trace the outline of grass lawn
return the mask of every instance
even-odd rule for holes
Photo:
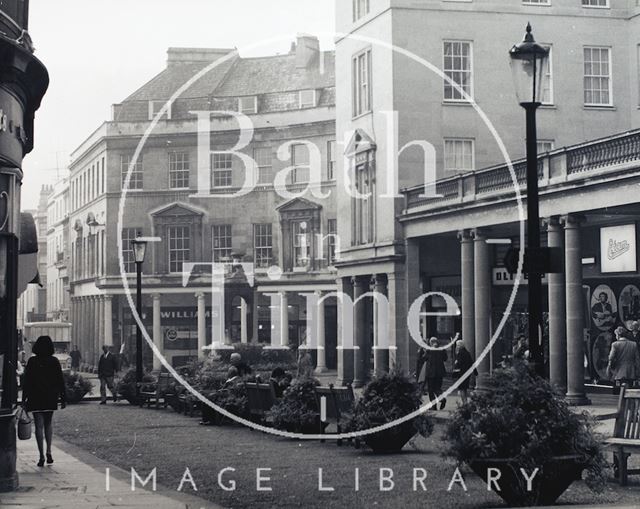
[[[143,479],[156,466],[158,482],[170,489],[177,489],[185,469],[189,468],[198,489],[197,495],[223,506],[235,508],[308,507],[339,508],[375,507],[422,508],[477,508],[501,506],[503,501],[466,468],[461,469],[468,489],[466,494],[459,484],[446,492],[456,467],[454,463],[440,456],[440,425],[436,425],[435,435],[406,446],[403,453],[381,456],[347,446],[337,447],[335,442],[322,443],[285,439],[249,430],[239,426],[212,427],[198,425],[198,418],[189,418],[167,410],[141,409],[122,402],[100,406],[96,403],[82,403],[57,412],[54,419],[54,430],[57,435],[109,462],[128,470],[133,466]],[[631,476],[631,485],[624,490],[612,481],[604,494],[594,495],[581,483],[574,483],[558,502],[597,505],[617,503],[634,504],[640,497],[640,483]],[[395,488],[391,491],[379,491],[379,468],[392,469]],[[271,491],[256,491],[256,468],[272,468],[265,476],[270,476]],[[426,491],[413,490],[413,468],[427,470]],[[226,491],[218,486],[218,471],[230,466],[236,471],[223,474],[223,482],[228,485],[234,479],[236,491]],[[318,468],[324,469],[324,484],[335,488],[334,492],[318,492]],[[360,490],[354,490],[354,471],[359,468]],[[187,482],[183,491],[193,492]]]

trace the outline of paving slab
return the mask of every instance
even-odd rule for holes
[[[52,509],[56,508],[73,509],[95,509],[108,507],[135,508],[151,507],[155,509],[221,509],[217,505],[189,494],[172,491],[159,485],[156,491],[147,490],[137,485],[135,491],[131,491],[130,473],[106,462],[85,451],[63,441],[55,437],[52,453],[55,462],[42,468],[36,465],[39,456],[35,439],[18,442],[18,470],[20,486],[16,492],[0,493],[0,506],[4,509]],[[109,488],[107,491],[106,478],[107,467],[109,471]]]

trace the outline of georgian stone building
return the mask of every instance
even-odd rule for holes
[[[338,288],[356,298],[374,290],[382,293],[389,299],[390,319],[381,330],[375,318],[379,308],[371,297],[364,298],[355,306],[354,341],[359,350],[340,352],[338,367],[341,381],[363,384],[374,370],[384,371],[394,366],[413,371],[417,344],[408,337],[407,316],[410,305],[423,293],[439,290],[455,298],[461,316],[422,316],[422,336],[438,336],[446,343],[459,330],[473,353],[483,351],[505,310],[504,298],[495,297],[506,288],[492,280],[492,271],[501,269],[504,252],[483,242],[495,237],[515,242],[516,232],[497,228],[473,236],[484,243],[475,257],[470,257],[470,232],[477,227],[512,222],[513,201],[497,194],[491,195],[509,210],[490,215],[483,209],[485,193],[508,185],[505,168],[480,171],[506,162],[494,134],[499,136],[512,160],[524,156],[525,117],[516,99],[509,67],[508,49],[521,40],[527,22],[531,22],[536,40],[552,50],[546,74],[549,80],[538,116],[539,153],[551,153],[542,165],[549,164],[548,182],[563,182],[563,207],[543,209],[554,232],[560,216],[593,208],[601,216],[592,225],[595,233],[607,221],[608,207],[628,199],[611,186],[607,200],[595,204],[587,193],[583,195],[575,179],[588,174],[582,170],[603,166],[613,172],[619,160],[603,157],[599,150],[621,144],[633,155],[636,143],[613,135],[640,127],[639,93],[640,7],[634,0],[578,0],[526,1],[472,0],[461,2],[434,0],[356,0],[336,3],[337,31],[345,35],[336,40],[337,139],[344,143],[345,157],[338,160],[338,231],[342,246],[338,272]],[[556,314],[549,318],[551,328],[566,320],[566,331],[558,339],[573,346],[569,370],[577,377],[569,391],[578,401],[583,397],[581,361],[577,346],[588,326],[578,326],[579,317],[567,307],[567,317]],[[570,149],[575,156],[599,161],[594,166],[573,160],[565,169],[562,148],[609,136],[611,141],[593,143],[593,154],[580,148]],[[566,243],[572,254],[567,270],[578,271],[574,235],[586,226],[569,218]],[[581,286],[573,279],[567,283],[567,301],[580,308],[575,298]],[[441,311],[444,303],[433,297],[421,307],[424,313]],[[513,322],[527,314],[521,289]],[[366,199],[342,191],[347,178]],[[383,337],[393,346],[388,355],[374,348]],[[425,65],[426,60],[460,86],[456,88]],[[631,219],[630,211],[609,213],[626,225]],[[488,355],[480,370],[487,373],[491,363]],[[608,339],[591,338],[606,350]],[[345,331],[339,318],[340,335],[345,339],[352,331]],[[562,308],[563,297],[552,306],[556,311]],[[393,185],[413,191],[398,194]],[[420,194],[444,196],[431,201]],[[486,115],[486,123],[468,98]],[[397,125],[394,133],[392,112],[397,112]],[[432,175],[439,181],[434,189]]]
[[[135,325],[123,285],[118,256],[118,213],[125,186],[122,234],[123,269],[135,296],[135,266],[131,242],[137,235],[159,237],[161,241],[148,246],[143,272],[143,319],[156,345],[174,367],[205,353],[202,347],[213,342],[251,342],[298,346],[312,333],[327,344],[327,355],[319,359],[319,368],[335,367],[336,307],[334,298],[323,301],[321,325],[310,331],[307,319],[307,301],[335,289],[335,169],[336,165],[334,53],[320,50],[318,39],[301,34],[288,54],[247,59],[228,49],[169,48],[167,68],[113,109],[113,118],[100,126],[72,155],[69,194],[71,312],[75,339],[89,363],[95,363],[102,344],[113,344],[133,360]],[[227,263],[225,309],[221,311],[212,301],[211,262]],[[239,263],[254,264],[250,291],[236,280]],[[250,138],[237,150],[241,134],[238,113],[253,126]],[[320,158],[321,180],[309,188],[310,164]],[[239,195],[249,169],[257,173],[254,189],[245,195]],[[289,196],[275,191],[274,180],[283,170],[287,171],[286,186]],[[175,92],[201,71],[203,75],[176,97]],[[188,281],[183,281],[183,271],[198,263]],[[149,137],[134,156],[147,129]],[[216,320],[222,321],[224,330],[215,329]],[[315,197],[321,191],[327,198]],[[154,369],[161,367],[155,358]]]

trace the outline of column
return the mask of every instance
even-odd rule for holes
[[[92,335],[91,342],[92,360],[93,358],[92,364],[97,368],[99,357],[100,356],[98,348],[99,338],[99,327],[97,307],[98,307],[98,296],[90,296],[90,324]]]
[[[258,344],[258,336],[259,316],[258,312],[259,300],[259,294],[257,291],[253,291],[252,314],[252,337],[251,342],[257,344]]]
[[[287,292],[279,292],[280,297],[279,318],[279,331],[280,347],[289,347],[289,322],[288,301]]]
[[[385,346],[386,340],[381,348],[380,343],[381,336],[387,334],[388,323],[380,323],[381,311],[380,306],[388,305],[382,299],[378,300],[374,298],[373,303],[374,355],[374,372],[376,376],[381,376],[389,371],[389,349]],[[386,298],[386,281],[384,275],[380,274],[376,274],[372,280],[374,294]]]
[[[570,215],[563,218],[565,229],[566,316],[567,348],[567,390],[566,399],[568,403],[576,405],[583,405],[591,403],[586,396],[584,385],[584,343],[583,330],[584,318],[583,313],[584,299],[582,291],[582,273],[580,227],[580,217]]]
[[[408,330],[408,315],[410,307],[423,294],[423,286],[420,265],[420,243],[418,239],[407,239],[405,243],[405,262],[403,278],[397,277],[395,282],[398,294],[400,299],[395,310],[399,355],[403,357],[402,370],[406,375],[414,371],[417,362],[418,344],[411,336]]]
[[[72,342],[72,346],[77,345],[78,343],[77,325],[76,310],[77,312],[76,305],[76,300],[74,296],[69,299],[70,305],[70,321],[72,325],[71,332]]]
[[[107,294],[104,298],[104,344],[109,346],[113,346],[113,335],[112,326],[113,322],[112,303],[112,296]]]
[[[207,345],[206,336],[206,310],[205,293],[200,292],[196,294],[197,302],[197,326],[198,348],[198,358],[202,359],[207,356],[207,352],[202,348]]]
[[[241,298],[240,309],[241,334],[241,343],[245,344],[248,343],[248,330],[247,315],[248,307],[246,302],[244,298]]]
[[[353,323],[347,321],[346,318],[352,311],[349,300],[353,298],[353,287],[351,283],[351,278],[340,277],[336,280],[338,297],[337,302],[338,323],[337,340],[337,366],[338,370],[337,381],[337,385],[344,385],[352,383],[354,374],[353,345]]]
[[[152,297],[153,306],[152,313],[152,336],[153,342],[158,351],[162,355],[164,355],[163,340],[161,325],[161,296],[158,294],[153,294]],[[153,371],[161,371],[162,365],[160,357],[154,354],[153,357]],[[198,321],[199,319],[199,309],[198,311]]]
[[[365,280],[361,277],[353,277],[352,282],[354,289],[354,340],[356,348],[354,350],[354,376],[353,387],[361,387],[365,385],[367,377],[368,360],[367,357],[369,352],[366,343],[368,339],[366,336],[366,310],[367,298],[361,298],[367,291]]]
[[[564,273],[548,273],[549,326],[549,352],[550,382],[559,386],[563,393],[566,392],[567,382],[567,357],[566,324],[565,277]],[[548,243],[549,248],[558,248],[564,253],[564,233],[558,217],[548,219],[547,225]]]
[[[103,345],[105,344],[104,327],[104,296],[99,296],[97,299],[97,309],[98,317],[97,321],[98,329],[98,352],[101,353]]]
[[[477,229],[473,231],[474,239],[474,299],[475,321],[475,354],[477,359],[484,353],[486,354],[478,365],[478,378],[476,386],[479,390],[487,387],[487,379],[490,374],[490,352],[485,352],[490,340],[491,287],[490,264],[490,256],[489,247],[486,242],[486,233]]]
[[[82,363],[86,365],[91,363],[90,353],[88,349],[87,335],[86,326],[86,316],[87,312],[86,303],[86,297],[79,297],[79,314],[80,312],[79,321],[79,340],[82,359]]]
[[[462,338],[467,349],[471,354],[472,357],[475,361],[475,310],[474,287],[474,245],[472,236],[470,230],[464,230],[458,233],[458,237],[461,243],[461,290]]]
[[[321,299],[324,297],[321,291],[315,291],[316,298],[318,299],[316,318],[317,353],[317,362],[315,372],[318,373],[323,373],[327,371],[326,360],[326,349],[325,326],[325,301]]]

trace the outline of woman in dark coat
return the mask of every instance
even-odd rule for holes
[[[462,340],[458,340],[455,345],[456,349],[456,354],[454,366],[454,374],[458,377],[464,377],[473,365],[474,362],[470,353],[466,348]],[[466,404],[468,397],[468,392],[471,376],[469,374],[461,383],[458,387],[458,389],[462,404]],[[477,372],[474,368],[474,375],[477,375]]]
[[[25,378],[23,392],[23,404],[27,410],[33,413],[35,424],[35,434],[40,456],[37,466],[44,466],[45,458],[43,452],[43,437],[46,441],[46,460],[48,464],[54,463],[51,453],[52,429],[52,422],[53,412],[58,409],[58,400],[61,408],[65,408],[66,402],[65,384],[61,367],[59,361],[54,355],[54,348],[50,336],[40,336],[37,340],[32,349],[34,356],[29,359],[25,371]]]

